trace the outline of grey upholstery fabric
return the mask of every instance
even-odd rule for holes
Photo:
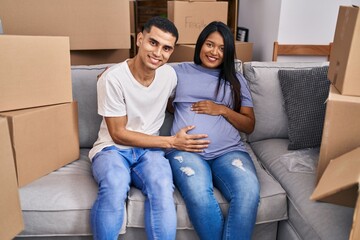
[[[97,113],[97,93],[96,89],[97,79],[97,75],[103,72],[107,66],[111,66],[111,64],[101,64],[103,65],[83,66],[72,66],[71,74],[72,76],[72,83],[73,95],[74,101],[78,102],[79,127],[80,147],[83,148],[91,148],[94,142],[96,141],[98,132],[102,118]]]
[[[269,171],[280,183],[287,193],[288,199],[288,209],[289,219],[287,220],[294,229],[301,239],[312,239],[343,240],[348,239],[352,223],[352,218],[354,209],[332,204],[317,202],[309,200],[310,196],[314,190],[316,178],[316,169],[319,151],[319,148],[307,149],[291,151],[287,149],[289,143],[288,139],[268,139],[261,141],[251,143],[252,148],[258,157]]]
[[[89,222],[90,210],[96,198],[97,192],[97,186],[92,176],[90,168],[91,164],[87,155],[89,149],[82,149],[80,154],[80,159],[61,168],[25,186],[20,189],[20,199],[25,227],[25,229],[19,236],[40,236],[44,237],[53,236],[66,236],[64,235],[76,236],[91,235]],[[125,233],[125,223],[121,232]]]
[[[315,147],[319,147],[321,143],[323,127],[324,123],[326,106],[326,100],[329,94],[330,82],[327,78],[328,66],[317,67],[307,70],[279,70],[278,72],[280,84],[285,104],[285,109],[288,120],[288,128],[289,142],[288,149],[292,150]]]
[[[248,136],[248,141],[251,142],[272,138],[288,138],[288,122],[284,107],[284,103],[279,81],[278,76],[278,70],[283,69],[293,70],[300,69],[309,69],[313,67],[327,65],[327,63],[315,62],[315,63],[271,62],[248,62],[244,64],[244,76],[248,81],[254,104],[254,109],[256,120],[255,131]]]

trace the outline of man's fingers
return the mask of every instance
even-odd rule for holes
[[[187,126],[181,129],[182,130],[186,133],[191,130],[195,128],[195,126],[191,125],[189,126]]]
[[[196,134],[192,135],[188,135],[188,139],[197,140],[203,139],[208,137],[208,135],[206,134]],[[210,142],[209,140],[201,140],[204,141]]]

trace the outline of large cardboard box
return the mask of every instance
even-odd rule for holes
[[[9,124],[10,132],[16,165],[18,184],[21,187],[61,167],[79,158],[79,144],[78,127],[77,106],[76,102],[68,103],[28,109],[0,113],[0,116],[7,117]]]
[[[71,68],[70,63],[69,41],[69,37],[53,37],[31,36],[0,35],[0,94],[1,98],[0,105],[0,112],[5,111],[54,104],[63,103],[72,101]]]
[[[130,49],[109,49],[105,50],[71,50],[70,54],[71,58],[71,65],[94,65],[98,64],[117,63],[121,62],[129,58],[130,56]]]
[[[310,199],[320,201],[342,205],[350,207],[355,207],[352,231],[350,235],[350,240],[355,240],[360,239],[360,218],[359,214],[360,208],[359,188],[360,178],[360,148],[357,148],[335,159],[331,160],[310,198]]]
[[[193,44],[177,44],[176,47],[169,60],[169,62],[176,62],[193,61],[195,49],[195,45]],[[252,60],[253,47],[253,43],[247,42],[245,42],[235,41],[235,48],[237,59],[239,59],[243,62],[248,62]]]
[[[331,159],[334,159],[347,152],[360,146],[360,126],[359,122],[360,116],[360,97],[346,96],[339,93],[335,87],[331,84],[329,96],[327,102],[325,118],[319,159],[317,170],[317,182],[318,182]]]
[[[201,2],[171,1],[167,1],[168,9],[168,18],[178,27],[179,35],[178,44],[195,44],[198,37],[200,33],[207,24],[213,21],[221,21],[227,24],[228,10],[228,2],[223,2],[219,1],[213,2]]]
[[[330,59],[330,63],[328,73],[328,77],[340,92],[345,95],[360,96],[360,30],[360,18],[359,7],[349,6],[340,6],[339,11],[336,28]]]
[[[3,30],[5,34],[23,35],[70,36],[70,44],[71,50],[94,49],[130,49],[130,22],[129,1],[119,0],[109,0],[105,1],[91,0],[25,0],[2,0],[0,6],[0,15],[3,25]]]
[[[6,118],[0,117],[0,166],[1,164],[0,173],[0,187],[1,191],[0,204],[0,239],[11,239],[15,237],[18,233],[22,231],[24,227],[21,210],[17,182],[16,177],[15,164],[14,160],[9,132],[8,125]]]

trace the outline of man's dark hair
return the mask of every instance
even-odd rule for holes
[[[156,16],[151,18],[143,25],[142,30],[143,33],[145,31],[150,33],[151,27],[155,26],[163,31],[171,33],[176,39],[175,43],[177,42],[179,35],[178,36],[178,31],[175,25],[171,21],[166,18],[160,16]]]

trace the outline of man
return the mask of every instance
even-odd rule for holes
[[[168,98],[173,94],[177,80],[175,72],[170,66],[164,65],[168,60],[174,49],[178,36],[177,30],[173,23],[163,17],[154,17],[145,24],[142,31],[137,36],[138,53],[135,57],[113,66],[104,72],[98,81],[97,89],[98,93],[98,113],[104,117],[100,127],[98,138],[89,154],[92,164],[93,175],[99,186],[98,195],[91,211],[91,223],[94,239],[117,239],[120,230],[124,219],[124,203],[131,184],[141,190],[146,197],[145,208],[145,226],[148,239],[175,239],[176,231],[176,215],[173,197],[173,186],[171,168],[161,148],[174,148],[187,151],[200,152],[209,145],[209,141],[202,139],[208,136],[204,134],[190,135],[186,133],[195,126],[189,126],[180,130],[175,136],[158,136],[159,130],[164,120],[166,107]]]

